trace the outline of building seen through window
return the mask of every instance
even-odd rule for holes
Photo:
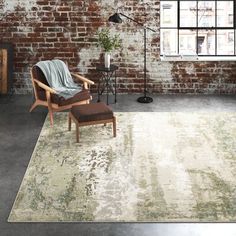
[[[236,0],[224,1],[208,0],[210,1],[190,1],[182,0],[178,1],[174,0],[170,1],[165,0],[161,0],[161,19],[160,17],[161,25],[161,55],[181,55],[226,56],[235,56],[235,40],[235,24],[234,26],[235,18],[234,14],[235,2]]]

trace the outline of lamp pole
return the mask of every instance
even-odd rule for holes
[[[147,81],[146,74],[147,69],[146,64],[146,48],[147,50],[146,43],[146,28],[144,28],[144,96],[146,97],[147,88],[146,81]]]
[[[122,23],[122,20],[119,15],[123,16],[128,19],[142,26],[144,30],[144,96],[138,98],[137,101],[141,103],[150,103],[154,100],[152,98],[147,96],[147,68],[146,64],[147,60],[146,51],[147,51],[146,40],[147,29],[153,32],[157,32],[156,31],[148,27],[144,26],[145,25],[141,23],[122,13],[116,13],[108,18],[110,22],[118,23]]]

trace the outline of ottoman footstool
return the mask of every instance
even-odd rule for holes
[[[113,112],[105,103],[101,102],[99,103],[94,103],[82,105],[74,106],[71,109],[69,113],[69,117],[68,121],[69,125],[69,132],[71,129],[71,123],[72,119],[75,122],[76,126],[76,139],[78,143],[80,138],[79,131],[79,127],[98,124],[102,124],[106,125],[108,123],[113,123],[113,136],[116,137],[116,118],[113,113]]]

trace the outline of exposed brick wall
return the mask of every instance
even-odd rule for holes
[[[3,42],[11,42],[14,46],[14,54],[15,58],[14,65],[14,88],[17,93],[26,93],[31,92],[31,87],[29,71],[30,67],[38,61],[58,58],[66,61],[71,69],[80,72],[96,82],[98,75],[95,69],[96,65],[103,62],[103,55],[100,49],[96,47],[96,33],[98,29],[105,26],[109,26],[113,32],[119,32],[123,42],[123,48],[119,51],[113,52],[113,62],[119,66],[118,79],[118,89],[120,93],[135,92],[143,92],[143,30],[133,23],[126,21],[124,24],[116,26],[108,23],[107,19],[114,11],[118,7],[122,6],[123,12],[128,15],[142,22],[146,22],[151,28],[157,29],[157,33],[148,32],[147,68],[149,81],[148,85],[150,92],[169,93],[236,93],[236,62],[164,62],[160,61],[159,54],[159,1],[151,0],[147,1],[129,0],[125,1],[109,0],[90,0],[86,1],[76,0],[32,0],[28,1],[22,0],[0,0],[0,40]],[[97,87],[93,87],[94,92]]]

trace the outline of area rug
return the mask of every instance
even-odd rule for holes
[[[75,134],[75,126],[69,133],[66,113],[55,113],[55,125],[51,129],[48,117],[46,119],[8,220],[12,222],[236,222],[236,113],[185,113],[131,112],[129,113],[116,113],[118,122],[117,138],[112,138],[112,127],[102,125],[83,127],[81,129],[80,143],[76,143]]]

